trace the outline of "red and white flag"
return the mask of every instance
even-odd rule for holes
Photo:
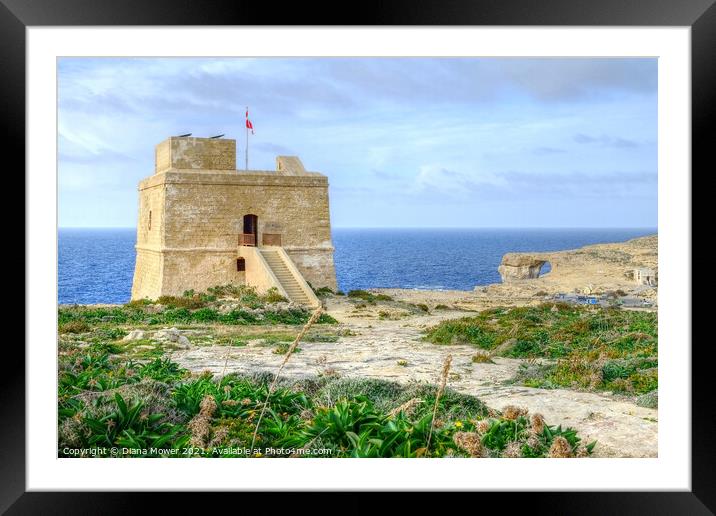
[[[247,129],[251,129],[251,133],[255,135],[252,122],[249,120],[249,116],[248,109],[246,111],[246,127]]]

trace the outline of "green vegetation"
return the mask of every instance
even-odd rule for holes
[[[63,457],[89,456],[150,457],[284,457],[288,455],[303,457],[525,457],[588,456],[594,444],[584,446],[573,430],[533,423],[524,410],[499,413],[486,407],[478,398],[444,390],[433,415],[437,387],[415,382],[405,385],[380,380],[340,378],[336,371],[326,367],[318,376],[296,380],[281,379],[272,392],[258,430],[255,448],[250,449],[254,432],[273,377],[269,374],[240,375],[235,373],[216,379],[210,373],[192,374],[167,357],[167,353],[185,346],[187,337],[196,345],[245,346],[250,343],[273,347],[273,353],[286,354],[300,327],[312,315],[306,310],[278,305],[277,291],[259,295],[247,287],[223,286],[200,293],[189,291],[179,297],[163,298],[161,303],[144,300],[112,307],[72,306],[58,309],[60,334],[58,365],[58,454]],[[336,326],[313,326],[304,336],[302,342],[334,342],[351,333]],[[628,357],[616,357],[607,370],[615,383],[627,373],[644,374],[643,367],[632,371]],[[392,308],[399,306],[386,296],[360,293],[350,296],[362,303],[389,301]],[[153,331],[159,324],[189,328],[180,334],[165,331],[162,337]],[[318,323],[336,323],[332,317],[324,314]],[[424,311],[418,306],[399,305],[405,310]],[[400,359],[397,365],[409,368],[408,361]],[[394,311],[400,318],[412,312]],[[448,378],[458,380],[460,374],[452,372]],[[509,349],[498,344],[492,351]],[[122,340],[131,331],[131,339]]]
[[[143,300],[131,301],[128,306],[140,307],[152,304],[157,304],[169,308],[176,308],[197,309],[207,307],[222,299],[229,299],[234,300],[242,307],[254,309],[262,308],[264,305],[289,301],[276,290],[274,286],[263,294],[259,294],[254,287],[243,285],[222,285],[208,288],[206,293],[197,293],[193,290],[185,291],[181,297],[171,296],[162,296],[154,303],[149,300]]]
[[[374,294],[368,291],[364,290],[350,290],[347,295],[349,298],[358,299],[362,300],[370,304],[374,304],[378,301],[393,301],[393,297],[383,294]]]
[[[300,325],[305,324],[310,317],[310,311],[299,307],[274,310],[269,307],[259,312],[242,309],[234,309],[223,313],[215,308],[204,307],[195,309],[166,307],[159,312],[149,309],[152,305],[127,304],[122,306],[103,308],[88,307],[83,306],[61,307],[58,312],[59,333],[80,333],[98,326],[113,327],[119,325],[143,325],[147,326],[187,324],[207,324],[216,323],[226,325]],[[318,324],[331,324],[336,323],[335,319],[327,314],[321,314]]]
[[[58,327],[59,333],[82,333],[86,332],[90,330],[90,326],[85,322],[81,320],[70,320],[65,322],[61,322]]]
[[[278,342],[276,347],[273,351],[272,353],[277,354],[285,355],[288,351],[291,343],[280,341],[282,342]],[[301,347],[295,347],[293,351],[293,353],[297,353],[301,351]]]
[[[490,354],[489,354],[485,352],[478,352],[471,357],[471,362],[476,363],[494,363],[491,358]]]
[[[114,446],[118,457],[247,457],[256,423],[273,376],[266,374],[248,376],[230,375],[217,379],[208,374],[192,375],[168,359],[160,357],[142,363],[127,359],[115,344],[98,342],[84,348],[65,343],[59,357],[58,415],[59,419],[59,454],[63,457],[90,456],[112,456],[109,450]],[[404,386],[391,382],[368,379],[344,379],[325,376],[294,381],[282,380],[270,398],[268,408],[259,429],[254,456],[283,457],[290,453],[299,456],[344,457],[407,457],[476,456],[474,446],[465,445],[465,436],[479,436],[481,457],[513,456],[516,448],[526,457],[554,456],[553,450],[560,436],[567,441],[569,455],[590,454],[593,444],[583,447],[573,430],[550,427],[530,428],[526,417],[515,420],[513,414],[492,412],[476,398],[445,390],[440,399],[429,448],[427,438],[433,423],[432,410],[436,394],[435,386],[417,383]]]
[[[326,297],[331,295],[335,295],[337,294],[333,290],[328,287],[321,287],[317,289],[313,289],[316,296],[321,297]]]
[[[636,401],[637,405],[648,408],[658,408],[658,394],[657,389],[646,393],[639,396]]]
[[[477,316],[445,321],[427,330],[425,339],[437,344],[470,344],[487,351],[497,350],[497,355],[520,358],[537,358],[556,359],[552,364],[524,364],[514,381],[530,386],[547,388],[562,387],[605,390],[623,393],[641,394],[657,389],[657,314],[653,312],[631,311],[614,308],[591,308],[559,303],[546,303],[536,307],[498,308],[483,311]]]

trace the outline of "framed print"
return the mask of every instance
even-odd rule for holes
[[[309,6],[270,14],[245,3],[124,5],[3,1],[3,100],[8,147],[24,163],[26,194],[26,352],[3,377],[3,509],[13,512],[133,510],[123,491],[527,491],[531,512],[713,512],[713,423],[705,351],[691,342],[691,169],[706,167],[714,131],[707,125],[713,99],[716,8],[708,1],[672,4],[556,2],[539,9],[522,2],[366,7],[349,20],[316,21]]]

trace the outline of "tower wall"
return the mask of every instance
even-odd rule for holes
[[[207,145],[193,144],[187,147],[194,155],[181,155],[182,145],[172,138],[157,146],[157,168],[154,175],[142,181],[139,186],[140,205],[137,238],[137,258],[132,295],[133,299],[147,298],[154,299],[162,295],[180,295],[187,290],[203,291],[214,285],[246,283],[246,273],[237,271],[236,261],[239,256],[239,237],[244,232],[243,217],[249,214],[258,216],[258,239],[261,246],[265,234],[280,235],[280,242],[306,280],[316,288],[325,286],[336,290],[336,283],[331,236],[327,178],[319,173],[305,172],[296,157],[289,176],[281,171],[244,171],[216,169],[175,168],[191,162],[213,167],[225,162],[216,157],[229,141],[234,150],[234,140],[210,140]],[[235,165],[235,152],[226,159]],[[152,219],[151,230],[147,224],[150,210]]]
[[[164,205],[165,193],[163,185],[157,184],[143,190],[140,185],[136,251],[137,255],[132,288],[132,299],[140,299],[146,297],[154,299],[161,295],[163,278],[163,261],[162,250],[164,223]]]

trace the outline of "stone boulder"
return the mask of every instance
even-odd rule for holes
[[[540,270],[547,261],[539,256],[519,253],[508,253],[503,256],[502,261],[498,269],[503,282],[508,282],[517,280],[532,279],[539,277]]]
[[[142,330],[136,329],[131,331],[121,340],[126,341],[141,340],[146,338],[146,333]]]
[[[187,337],[181,334],[181,332],[176,328],[171,328],[167,329],[163,329],[156,332],[153,337],[156,340],[161,340],[176,343],[179,347],[183,349],[187,349],[191,347],[191,343]]]

